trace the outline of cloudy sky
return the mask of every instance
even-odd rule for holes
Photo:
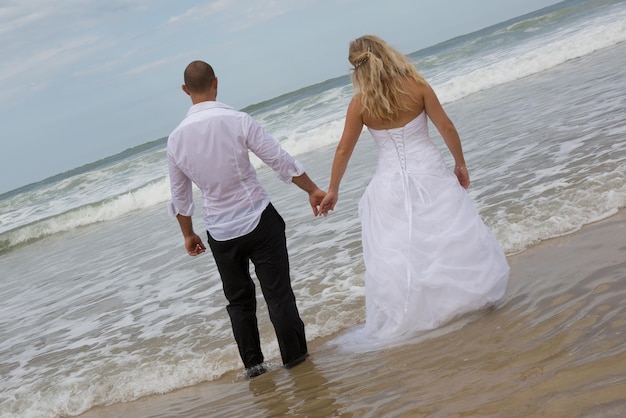
[[[167,135],[184,115],[190,104],[180,87],[184,68],[190,60],[201,59],[213,64],[220,81],[220,100],[240,108],[331,78],[347,74],[349,66],[346,60],[348,41],[366,33],[379,35],[403,52],[408,53],[559,2],[548,0],[503,1],[498,0],[182,0],[0,0],[0,142],[0,193],[28,184]]]

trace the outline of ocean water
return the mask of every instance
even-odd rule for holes
[[[232,337],[219,278],[209,252],[195,259],[186,255],[176,220],[167,215],[168,187],[165,158],[165,137],[0,196],[0,417],[51,417],[76,415],[94,406],[123,402],[216,379],[242,367]],[[491,227],[509,255],[520,253],[547,238],[568,234],[626,207],[626,1],[568,1],[410,54],[418,68],[432,84],[461,135],[473,186],[468,190],[487,225]],[[364,130],[343,182],[339,204],[329,218],[313,218],[305,194],[294,186],[286,186],[256,160],[260,177],[287,223],[293,285],[309,339],[322,338],[361,324],[364,317],[364,290],[357,203],[375,167],[376,151],[368,133]],[[310,175],[323,188],[327,185],[335,145],[341,133],[346,107],[352,92],[348,74],[246,108],[292,153],[304,163]],[[261,302],[259,316],[265,355],[271,361],[279,356],[272,327]],[[433,127],[431,134],[445,154],[444,145]],[[199,212],[195,218],[197,232],[202,231]]]

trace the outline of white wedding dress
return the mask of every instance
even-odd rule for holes
[[[418,331],[434,329],[462,314],[491,305],[504,296],[509,274],[509,267],[502,248],[491,231],[482,221],[467,192],[459,183],[455,175],[445,167],[443,157],[429,137],[426,113],[424,112],[403,127],[384,130],[368,129],[378,145],[379,153],[377,168],[359,203],[365,272],[366,313],[365,334],[377,338],[395,338]]]

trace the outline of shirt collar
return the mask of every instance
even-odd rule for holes
[[[198,112],[215,108],[228,109],[233,109],[232,107],[221,102],[217,101],[205,101],[192,105],[186,114],[189,115]]]

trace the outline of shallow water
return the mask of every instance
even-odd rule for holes
[[[372,350],[362,346],[360,350],[336,344],[358,328],[313,343],[311,360],[289,371],[275,365],[273,370],[247,382],[237,373],[228,373],[219,379],[167,394],[93,410],[80,416],[86,418],[122,416],[165,417],[169,416],[202,417],[210,416],[231,417],[301,416],[322,417],[621,417],[626,405],[626,307],[622,302],[626,296],[626,211],[617,216],[569,236],[548,241],[519,255],[510,257],[512,272],[509,294],[498,308],[479,312],[434,332],[426,333],[398,346]]]

